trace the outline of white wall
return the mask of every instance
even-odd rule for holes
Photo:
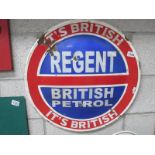
[[[124,130],[129,130],[134,132],[138,134],[154,134],[155,130],[155,20],[102,20],[112,25],[125,33],[129,39],[133,44],[138,54],[140,61],[141,65],[142,75],[140,87],[137,97],[133,104],[124,116],[114,123],[105,128],[103,128],[97,131],[86,133],[89,134],[113,134],[119,131]],[[33,108],[29,100],[26,96],[24,81],[24,72],[27,58],[30,50],[37,38],[45,31],[49,28],[66,20],[10,20],[11,31],[12,51],[14,66],[14,72],[0,73],[0,96],[25,96],[27,101],[28,118],[29,122],[30,133],[33,134],[76,134],[76,133],[63,130],[56,127],[50,124],[43,119]]]

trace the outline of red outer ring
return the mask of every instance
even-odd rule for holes
[[[46,83],[47,85],[51,83],[49,82],[48,84],[49,78],[53,78],[54,82],[52,83],[58,83],[54,85],[61,85],[61,82],[63,78],[67,79],[67,77],[57,77],[59,78],[51,77],[38,77],[37,74],[38,67],[41,59],[47,48],[45,45],[37,45],[34,50],[29,60],[29,64],[28,65],[26,75],[27,73],[27,79],[26,79],[29,92],[31,98],[35,106],[40,113],[48,120],[56,125],[57,125],[65,129],[71,130],[74,131],[88,131],[100,128],[109,124],[115,120],[126,111],[129,106],[133,100],[136,94],[137,90],[139,86],[140,76],[139,66],[137,58],[137,56],[133,57],[128,57],[127,54],[129,51],[133,51],[135,55],[136,54],[133,48],[130,43],[126,40],[124,38],[124,42],[118,47],[122,53],[123,54],[128,66],[128,69],[129,75],[111,76],[104,76],[98,77],[100,81],[101,78],[103,82],[104,81],[107,81],[107,85],[109,81],[112,85],[114,81],[119,83],[120,79],[121,80],[120,84],[125,83],[129,84],[128,85],[125,93],[121,100],[113,110],[118,114],[117,116],[113,116],[113,118],[109,117],[109,114],[113,112],[109,110],[109,113],[104,114],[98,118],[96,119],[103,119],[103,116],[108,118],[110,120],[99,123],[99,121],[96,122],[96,126],[94,126],[92,122],[84,129],[77,127],[79,128],[72,128],[71,125],[72,121],[82,122],[86,122],[88,124],[87,120],[82,121],[80,120],[75,120],[66,118],[61,115],[57,114],[59,116],[52,120],[51,121],[51,116],[46,116],[47,113],[52,110],[44,103],[44,102],[39,92],[38,85],[40,85]],[[62,125],[62,121],[63,119],[67,119],[67,125],[65,126]],[[56,41],[63,39],[58,35],[56,35],[55,38]],[[67,85],[70,80],[70,79],[74,79],[74,77],[68,77],[68,80],[65,80]],[[68,24],[64,27],[70,32],[69,27],[70,24]],[[79,81],[84,78],[90,79],[89,78],[91,77],[79,77]],[[74,80],[71,80],[72,82],[68,84],[75,85]],[[133,91],[134,88],[136,88],[136,92],[134,94]],[[118,31],[114,30],[116,33],[120,35]],[[67,37],[71,35],[71,33],[68,33]],[[58,30],[59,29],[54,30],[57,32]],[[83,83],[84,86],[87,83]],[[85,81],[87,80],[83,80],[81,81]],[[121,37],[123,38],[122,34]],[[111,29],[110,26],[109,29]],[[81,22],[76,22],[79,23]]]

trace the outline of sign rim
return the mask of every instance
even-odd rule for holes
[[[114,27],[102,21],[94,20],[67,20],[69,21],[62,22],[54,26],[53,26],[46,31],[44,32],[45,36],[55,29],[59,28],[68,24],[73,24],[79,22],[93,22],[99,24],[104,25],[110,28],[115,31],[124,38],[124,39],[129,45],[132,49],[133,53],[134,51],[134,56],[136,60],[138,72],[137,85],[136,89],[132,98],[128,104],[124,109],[122,112],[123,113],[118,114],[118,116],[107,123],[93,128],[85,129],[77,129],[67,128],[51,121],[46,117],[42,113],[37,107],[34,103],[30,94],[28,86],[27,77],[27,73],[30,60],[31,57],[35,48],[36,48],[38,44],[37,42],[39,39],[36,40],[29,53],[26,61],[26,65],[24,75],[24,80],[26,91],[26,95],[31,103],[31,104],[33,107],[39,114],[43,119],[47,120],[50,124],[54,125],[54,126],[64,130],[75,132],[89,132],[98,130],[107,126],[117,121],[121,116],[125,114],[128,109],[132,106],[133,101],[134,101],[139,89],[141,80],[141,73],[140,62],[137,53],[135,49],[131,43],[125,36],[122,32],[118,30]]]

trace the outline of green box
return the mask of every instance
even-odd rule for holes
[[[28,127],[28,123],[26,107],[26,102],[24,97],[0,97],[0,135],[28,135],[29,133]]]

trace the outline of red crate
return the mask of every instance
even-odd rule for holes
[[[10,36],[9,27],[9,20],[4,19],[0,19],[0,71],[9,71],[13,69],[12,63],[11,52]]]

